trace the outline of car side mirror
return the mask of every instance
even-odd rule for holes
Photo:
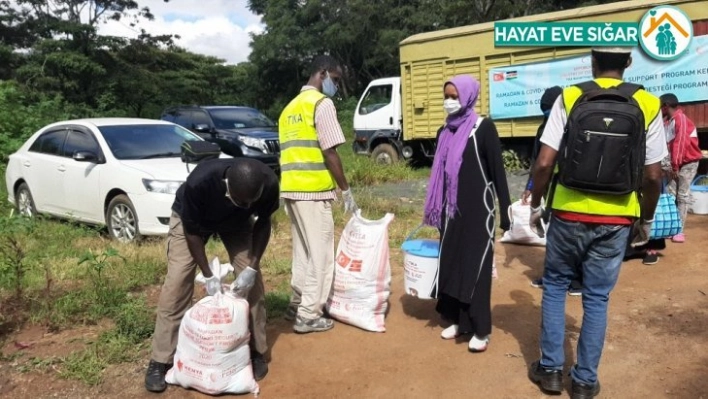
[[[203,133],[209,133],[211,132],[211,128],[206,124],[197,124],[193,127],[196,132]]]
[[[94,153],[90,151],[76,151],[73,156],[72,158],[76,161],[81,162],[87,162],[98,163],[98,156]]]

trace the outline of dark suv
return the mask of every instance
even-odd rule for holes
[[[256,158],[267,164],[279,174],[279,142],[277,125],[262,113],[253,108],[237,106],[198,106],[177,106],[166,109],[161,116],[162,120],[173,122],[190,130],[207,140],[217,143],[225,154],[235,157],[243,157]]]

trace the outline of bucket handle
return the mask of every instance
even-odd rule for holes
[[[408,241],[412,239],[420,230],[422,228],[425,226],[425,223],[421,223],[406,237],[405,241]]]
[[[693,180],[691,183],[691,187],[692,186],[696,185],[696,182],[703,178],[708,178],[708,175],[697,175]]]

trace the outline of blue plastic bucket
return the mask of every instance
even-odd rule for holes
[[[689,209],[691,213],[703,215],[708,214],[708,175],[699,175],[692,181],[690,188],[692,200],[692,203]]]
[[[412,239],[412,236],[418,231],[419,227],[406,240],[401,247],[404,252],[404,286],[406,294],[422,299],[434,299],[433,295],[436,291],[438,272],[439,240],[433,239]]]

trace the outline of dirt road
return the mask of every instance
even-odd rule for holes
[[[540,275],[544,249],[498,244],[497,256],[499,278],[493,282],[493,329],[489,351],[479,354],[468,353],[465,341],[452,342],[439,339],[440,328],[433,302],[420,300],[403,295],[402,253],[394,249],[392,256],[393,278],[390,316],[386,319],[387,333],[370,333],[339,323],[330,332],[301,336],[293,333],[285,320],[274,320],[267,329],[273,352],[269,375],[261,383],[261,398],[430,398],[545,398],[526,376],[526,366],[538,357],[538,345],[541,291],[530,286],[528,281]],[[644,266],[639,259],[625,263],[618,285],[610,301],[609,328],[600,370],[602,386],[601,398],[708,398],[708,269],[705,265],[708,254],[704,246],[708,239],[708,217],[689,215],[686,244],[670,244],[657,266]],[[106,382],[97,388],[87,388],[79,382],[61,380],[46,374],[20,373],[7,362],[0,369],[0,396],[11,398],[158,398],[144,391],[142,382],[147,359],[143,363],[106,369]],[[73,336],[90,333],[85,329],[45,337],[42,331],[30,329],[7,341],[30,341],[34,343],[24,356],[44,356],[71,350]],[[571,366],[582,315],[580,298],[568,297],[567,316],[567,365]],[[163,396],[173,398],[201,398],[205,395],[171,386]]]

